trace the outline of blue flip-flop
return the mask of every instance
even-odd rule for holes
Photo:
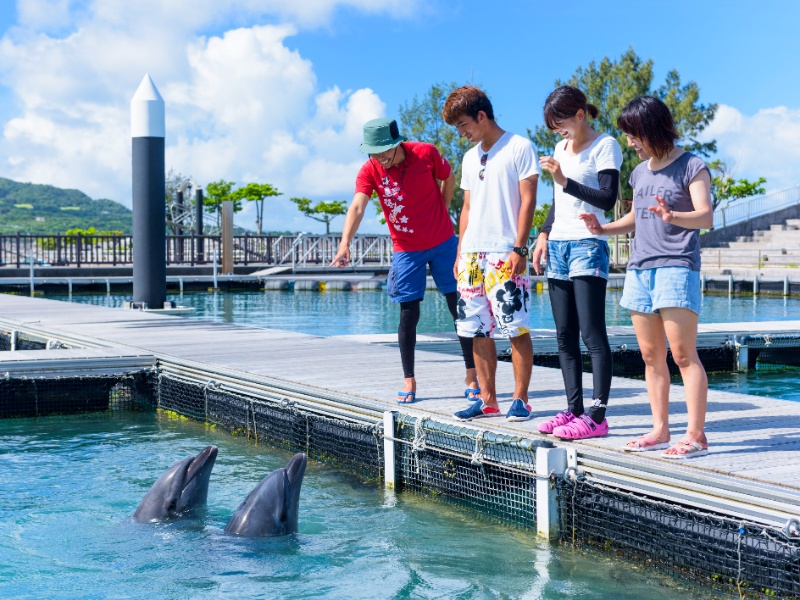
[[[469,400],[473,401],[480,398],[481,388],[467,388],[464,392],[464,397]],[[470,396],[471,393],[474,396]]]
[[[399,391],[396,396],[401,396],[405,398],[405,401],[397,399],[397,404],[410,404],[415,402],[416,398],[416,392],[405,392]],[[409,396],[412,399],[408,400]]]

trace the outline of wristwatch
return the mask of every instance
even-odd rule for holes
[[[529,252],[527,246],[522,246],[524,247],[513,247],[513,251],[521,256],[526,257],[528,256]]]

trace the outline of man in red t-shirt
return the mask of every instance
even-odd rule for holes
[[[377,193],[387,222],[394,247],[392,266],[388,274],[387,291],[392,301],[400,304],[401,313],[398,331],[398,338],[404,375],[403,389],[397,393],[397,403],[413,403],[416,398],[416,382],[414,372],[414,349],[416,341],[416,328],[420,315],[420,303],[424,297],[426,285],[426,268],[429,267],[437,287],[444,296],[453,319],[457,319],[457,288],[452,266],[455,262],[458,244],[448,211],[455,185],[455,178],[447,161],[432,144],[409,142],[400,134],[395,119],[380,118],[364,124],[364,140],[359,149],[370,156],[357,174],[354,198],[346,215],[340,247],[331,265],[342,268],[350,262],[350,244],[359,227],[373,192]],[[472,338],[459,337],[466,367],[466,397],[475,398],[480,394],[472,351]]]

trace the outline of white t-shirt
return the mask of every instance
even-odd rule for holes
[[[600,189],[598,178],[599,171],[610,169],[620,170],[623,158],[621,149],[616,139],[606,134],[600,134],[589,147],[574,155],[566,150],[567,139],[560,141],[555,148],[554,157],[560,164],[563,174],[577,183],[593,189]],[[605,240],[605,235],[592,235],[578,215],[582,213],[594,213],[602,225],[607,222],[603,210],[581,200],[565,192],[562,186],[554,184],[555,217],[549,239],[556,241],[578,240],[593,237]]]
[[[509,252],[516,244],[521,200],[519,182],[539,172],[538,161],[534,147],[530,140],[519,135],[505,132],[486,154],[482,149],[480,143],[468,150],[463,158],[461,188],[470,192],[470,208],[468,226],[461,243],[461,252]],[[481,165],[481,158],[488,153],[485,166]],[[484,178],[480,179],[479,174],[483,170]]]

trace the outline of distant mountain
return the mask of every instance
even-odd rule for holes
[[[93,227],[98,231],[109,231],[116,230],[128,234],[132,234],[132,211],[119,203],[106,199],[93,200],[79,190],[58,188],[53,186],[17,182],[0,177],[0,234],[64,234],[67,230],[76,228],[85,229]]]

